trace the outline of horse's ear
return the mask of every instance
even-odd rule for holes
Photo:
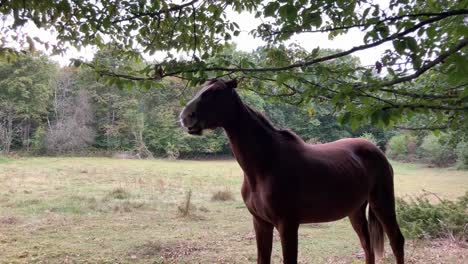
[[[226,81],[225,83],[227,87],[233,89],[237,87],[238,83],[239,82],[235,79],[231,79],[233,80]]]

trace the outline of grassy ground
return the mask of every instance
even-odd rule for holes
[[[122,160],[99,158],[26,158],[24,159],[0,159],[0,263],[232,263],[254,263],[256,258],[255,240],[250,215],[244,206],[239,193],[242,178],[240,169],[234,161],[208,161]],[[301,226],[299,256],[301,263],[364,263],[358,240],[347,219],[332,223]],[[449,169],[433,169],[418,165],[393,162],[396,173],[396,191],[398,196],[415,195],[425,190],[433,192],[443,197],[454,198],[468,190],[468,173]],[[408,263],[467,263],[468,250],[449,241],[409,241],[407,248]],[[211,201],[214,193],[227,190],[233,191],[234,200],[222,201]],[[190,217],[181,217],[181,213],[185,208],[183,203],[189,190],[193,191]],[[280,263],[280,244],[276,234],[274,244],[273,263]],[[384,263],[392,263],[389,257]]]

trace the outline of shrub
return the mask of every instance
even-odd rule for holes
[[[171,160],[175,160],[179,158],[180,154],[180,152],[176,145],[171,143],[168,143],[166,149],[165,148],[166,152],[167,158]]]
[[[393,137],[389,140],[387,147],[387,155],[391,158],[408,160],[410,157],[416,153],[417,141],[416,137],[409,134],[401,134]]]
[[[465,239],[468,238],[468,225],[467,221],[468,217],[468,192],[456,201],[452,201],[439,198],[439,203],[435,204],[430,202],[426,195],[420,196],[409,201],[401,199],[397,199],[397,215],[401,229],[407,238],[444,238],[448,237]]]
[[[460,169],[464,169],[464,170],[468,169],[468,142],[464,141],[460,141],[456,147],[455,151],[457,158],[457,167]]]
[[[45,140],[46,135],[46,131],[43,126],[39,126],[35,131],[31,139],[31,148],[35,153],[42,154],[45,150],[44,142]]]
[[[211,199],[213,201],[227,201],[234,200],[234,198],[233,193],[229,190],[227,189],[223,191],[218,191],[215,193],[213,195]]]
[[[455,161],[455,153],[453,148],[449,142],[449,135],[446,133],[441,133],[439,137],[431,133],[424,137],[423,142],[420,147],[421,149],[421,153],[422,157],[427,159],[431,164],[438,166],[445,166]]]
[[[122,188],[116,188],[107,194],[104,198],[104,200],[108,200],[113,199],[122,200],[129,199],[131,195],[129,195],[131,194],[124,189]]]

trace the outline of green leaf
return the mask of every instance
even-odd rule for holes
[[[405,42],[402,41],[398,39],[394,39],[396,40],[392,40],[394,41],[392,42],[395,49],[399,54],[404,54],[404,52],[406,48]]]
[[[410,49],[412,52],[416,53],[419,49],[418,45],[416,41],[413,37],[406,37],[404,40],[406,47]]]
[[[372,14],[374,17],[379,15],[379,10],[380,12],[379,7],[379,5],[377,5],[379,4],[375,5],[374,10]]]
[[[268,17],[269,16],[274,16],[279,7],[279,3],[275,1],[274,2],[270,2],[265,8],[264,11],[264,15]]]
[[[287,4],[279,8],[279,12],[281,17],[289,21],[294,21],[297,17],[297,9],[294,5],[290,4]]]
[[[341,124],[345,124],[349,123],[349,122],[351,118],[352,117],[350,112],[346,112],[346,113],[339,117],[339,121]]]
[[[276,77],[276,82],[278,85],[279,86],[283,85],[286,81],[292,78],[291,74],[287,72],[281,72],[283,73],[278,73]]]
[[[88,24],[84,23],[80,26],[80,31],[83,33],[88,33],[89,29]]]
[[[368,14],[370,10],[370,6],[369,8],[366,8],[363,13],[363,16],[362,16],[364,20]]]
[[[320,27],[322,23],[322,19],[320,13],[318,12],[314,12],[316,13],[312,13],[307,16],[307,20],[304,22],[306,23],[316,27]]]
[[[320,47],[317,47],[313,49],[311,53],[311,57],[314,58],[315,58],[319,55]]]

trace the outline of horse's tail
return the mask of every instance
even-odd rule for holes
[[[382,225],[376,217],[371,207],[369,207],[369,228],[371,244],[372,247],[376,256],[379,258],[383,255],[384,249],[384,234]]]

